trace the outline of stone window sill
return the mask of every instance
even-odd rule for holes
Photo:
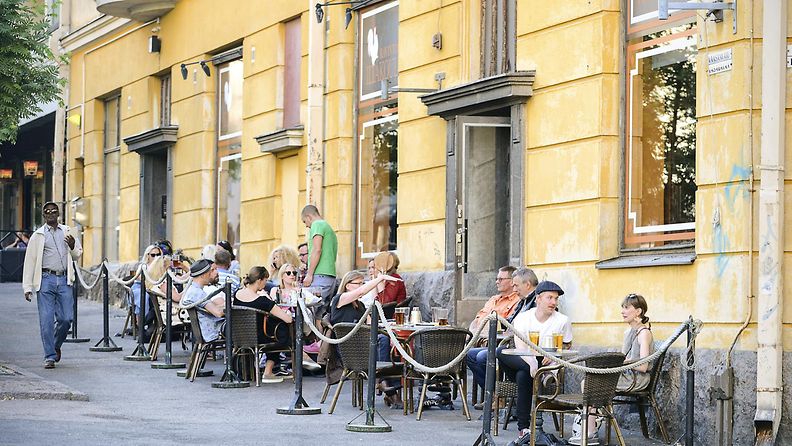
[[[689,251],[681,251],[670,252],[656,251],[631,254],[625,254],[614,258],[601,261],[595,264],[595,268],[600,269],[617,269],[647,267],[660,266],[685,265],[692,265],[696,259],[695,251],[691,250]]]
[[[255,138],[260,147],[261,152],[266,153],[277,153],[300,148],[303,146],[303,141],[304,129],[302,125],[296,127],[278,130],[274,132],[257,136]]]

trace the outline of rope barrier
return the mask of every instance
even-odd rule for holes
[[[477,331],[471,339],[466,345],[462,352],[445,365],[436,367],[429,367],[418,362],[407,353],[402,346],[400,341],[393,332],[384,314],[384,311],[379,301],[375,301],[380,316],[380,320],[395,347],[405,361],[409,362],[414,368],[420,372],[434,374],[443,372],[451,369],[464,358],[470,350],[477,345],[481,333],[488,324],[484,323],[480,324]],[[483,320],[489,322],[494,316],[489,315]]]
[[[180,303],[180,308],[185,310],[193,308],[209,300],[219,294],[224,292],[226,288],[222,287],[224,288],[219,288],[198,301],[187,304],[183,304],[183,299]]]
[[[699,320],[688,321],[691,325],[691,335],[689,344],[684,351],[680,353],[682,368],[687,371],[695,371],[695,344],[696,336],[700,333],[703,323]]]
[[[157,286],[161,284],[166,280],[167,274],[167,269],[159,279],[155,280],[150,277],[148,273],[148,265],[141,265],[143,275],[146,281],[150,282],[149,286]]]
[[[522,341],[528,345],[531,349],[545,357],[568,368],[586,373],[601,374],[606,374],[621,373],[625,371],[630,370],[654,360],[671,346],[687,329],[690,323],[689,321],[683,322],[669,339],[663,342],[660,347],[652,354],[630,364],[618,367],[610,368],[592,368],[584,366],[564,360],[545,350],[533,343],[521,332],[514,330],[514,326],[505,319],[498,315],[500,322],[510,329]],[[696,320],[694,322],[694,328],[700,330],[701,325],[701,321]],[[691,342],[691,352],[693,347]],[[686,358],[683,363],[687,361]]]
[[[355,334],[365,322],[374,307],[370,306],[364,313],[350,332],[346,335],[344,337],[335,339],[324,336],[317,327],[316,328],[313,322],[313,316],[308,311],[303,299],[298,298],[298,303],[303,314],[303,322],[308,325],[311,331],[321,340],[330,344],[335,345],[345,342]]]
[[[87,290],[88,289],[93,289],[98,283],[102,277],[101,270],[97,275],[96,279],[92,285],[87,285],[85,281],[80,272],[80,268],[74,263],[75,274],[82,287]]]

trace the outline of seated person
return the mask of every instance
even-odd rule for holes
[[[511,315],[521,297],[513,286],[512,274],[517,270],[512,266],[503,266],[498,271],[495,283],[498,293],[490,298],[476,315],[470,325],[469,330],[474,333],[479,329],[480,321],[488,316],[492,311],[496,311],[501,317],[507,318]],[[467,364],[472,373],[474,381],[477,385],[484,387],[485,383],[487,351],[486,347],[471,348],[465,358]],[[488,332],[486,326],[481,333],[482,339],[486,339]],[[479,402],[474,407],[479,410],[483,408],[483,402]],[[521,274],[527,274],[530,270],[526,268],[521,268]]]
[[[378,299],[382,305],[387,319],[393,319],[396,307],[407,299],[406,286],[400,275],[396,272],[400,262],[398,256],[394,253],[390,252],[386,252],[378,255],[374,260],[375,266],[372,278],[376,278],[379,274],[386,274],[392,277],[400,280],[386,282],[385,287],[379,294]],[[377,265],[378,261],[383,265]],[[372,270],[369,270],[370,275]]]
[[[233,296],[241,286],[241,281],[239,277],[230,271],[230,267],[233,256],[229,252],[224,249],[218,249],[215,253],[214,264],[217,270],[218,276],[218,284],[206,288],[205,292],[210,293],[219,288],[224,287],[226,283],[231,283],[231,295]]]
[[[199,259],[190,268],[190,274],[193,279],[191,285],[184,293],[180,303],[184,307],[197,303],[199,324],[203,338],[207,343],[223,337],[223,333],[225,302],[225,295],[221,292],[210,299],[205,300],[209,294],[203,289],[209,285],[216,284],[218,280],[218,274],[213,262],[206,259]]]
[[[629,328],[625,331],[622,352],[626,355],[625,363],[634,362],[654,353],[653,337],[647,314],[648,306],[644,297],[636,294],[629,294],[623,300],[621,306],[621,316]],[[645,389],[649,384],[650,376],[648,363],[622,373],[618,379],[617,390],[622,391],[639,391]],[[594,416],[589,416],[588,427],[588,445],[595,445],[599,444],[597,433],[599,426]],[[577,445],[581,444],[580,424],[580,417],[577,416],[573,425],[573,436],[568,440],[569,444]]]
[[[350,271],[343,278],[339,287],[339,293],[331,300],[330,317],[330,323],[334,325],[340,322],[357,323],[365,312],[365,306],[358,300],[363,297],[370,291],[376,288],[380,292],[385,288],[385,281],[396,281],[397,279],[384,274],[379,274],[376,278],[364,283],[364,275],[357,271]]]
[[[16,232],[16,236],[14,241],[6,248],[14,248],[25,249],[29,242],[30,236],[30,232]]]
[[[163,280],[158,286],[146,279],[146,288],[158,297],[159,307],[163,323],[166,321],[166,311],[167,281]],[[148,275],[151,279],[159,279],[166,273],[171,266],[171,262],[170,257],[164,256],[159,256],[147,267]],[[180,309],[177,305],[173,305],[172,308],[171,326],[177,326],[183,323],[179,316]],[[171,293],[172,301],[176,303],[180,302],[181,298],[181,294],[174,285]]]
[[[555,333],[563,333],[563,341],[565,348],[571,347],[572,339],[571,323],[569,318],[556,310],[559,298],[564,292],[556,283],[548,281],[540,282],[535,290],[536,300],[536,307],[517,315],[514,320],[515,330],[527,337],[531,331],[538,331],[540,336],[551,336]],[[515,445],[530,444],[530,425],[533,390],[533,378],[538,368],[538,358],[533,356],[526,356],[506,355],[501,352],[498,357],[505,373],[517,383],[518,388],[516,405],[518,425],[518,439],[509,444]],[[530,347],[515,335],[515,346],[518,349],[526,350]],[[549,358],[542,358],[542,366],[550,363]]]
[[[293,321],[291,314],[276,305],[263,290],[269,276],[267,270],[262,266],[254,266],[249,272],[243,282],[244,286],[237,291],[232,304],[254,308],[271,313],[266,318],[264,314],[257,313],[258,343],[277,343],[278,348],[290,345],[291,339],[288,325]],[[277,354],[273,353],[267,356],[264,372],[261,382],[266,383],[277,383],[283,381],[283,377],[277,376],[272,372],[276,362]]]

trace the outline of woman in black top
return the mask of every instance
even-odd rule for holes
[[[386,280],[395,281],[395,278],[382,274],[371,280],[364,283],[364,275],[357,271],[350,271],[343,278],[339,288],[339,294],[334,297],[331,302],[331,309],[330,322],[334,325],[340,322],[344,322],[357,323],[365,311],[365,306],[358,300],[376,287],[379,294],[384,288]]]
[[[277,306],[263,291],[269,275],[265,267],[255,265],[249,272],[243,281],[244,286],[238,290],[234,297],[233,304],[239,306],[244,306],[268,312],[270,316],[265,318],[263,314],[257,313],[257,325],[260,329],[258,335],[259,343],[267,343],[276,342],[280,345],[290,345],[290,337],[288,324],[292,323],[292,315]],[[266,361],[262,382],[267,383],[283,382],[283,378],[273,375],[275,360],[268,357]],[[273,359],[278,355],[271,355]]]

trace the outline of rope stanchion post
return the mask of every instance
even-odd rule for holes
[[[106,264],[103,263],[100,272],[102,282],[103,306],[103,338],[94,346],[89,348],[90,351],[107,352],[121,351],[122,347],[117,346],[109,335],[109,276]]]
[[[496,317],[489,319],[489,327],[487,343],[488,350],[487,355],[485,382],[484,416],[482,428],[482,432],[474,443],[474,446],[495,446],[496,444],[492,435],[492,412],[496,378],[496,365],[497,327],[498,321]]]
[[[187,367],[185,363],[176,363],[172,362],[172,320],[173,298],[173,279],[170,274],[167,274],[166,281],[166,316],[165,339],[166,341],[165,362],[154,362],[150,365],[154,369],[178,369]]]
[[[231,281],[226,281],[224,286],[225,302],[225,327],[224,331],[225,339],[225,370],[220,381],[212,383],[211,387],[224,389],[235,388],[245,388],[250,386],[250,382],[241,380],[235,371],[231,367],[231,363],[233,351],[232,332],[231,305],[232,298],[231,291]]]
[[[71,326],[71,337],[67,337],[63,342],[74,343],[80,343],[89,342],[91,338],[82,338],[78,336],[78,281],[76,277],[76,273],[77,267],[76,263],[73,263],[75,271],[75,279],[72,285],[73,309],[73,318]]]
[[[694,330],[694,322],[691,315],[688,320],[687,335],[687,355],[686,359],[687,363],[686,382],[686,421],[685,442],[686,446],[693,446],[694,420],[694,399],[695,385],[694,358],[694,347],[693,349],[695,335]]]
[[[147,306],[146,302],[149,297],[149,293],[146,284],[145,277],[141,277],[140,299],[138,321],[138,344],[132,354],[124,357],[124,360],[129,361],[150,361],[151,357],[148,352],[144,344],[145,338],[145,325]],[[152,293],[151,297],[156,298]]]
[[[310,415],[321,414],[321,408],[315,407],[309,407],[302,394],[303,376],[303,371],[302,366],[303,360],[302,356],[303,352],[303,315],[300,306],[300,302],[303,302],[302,288],[298,294],[295,310],[294,324],[295,328],[294,371],[293,369],[295,390],[294,396],[289,406],[276,409],[276,413],[284,415]]]
[[[371,316],[369,360],[367,378],[367,391],[366,406],[364,412],[366,419],[364,424],[354,423],[362,414],[357,416],[346,425],[346,430],[354,432],[391,432],[392,428],[376,410],[375,405],[376,366],[378,351],[378,322],[379,318],[373,309]],[[384,424],[375,424],[375,414],[379,416]],[[377,307],[377,311],[381,308]]]

